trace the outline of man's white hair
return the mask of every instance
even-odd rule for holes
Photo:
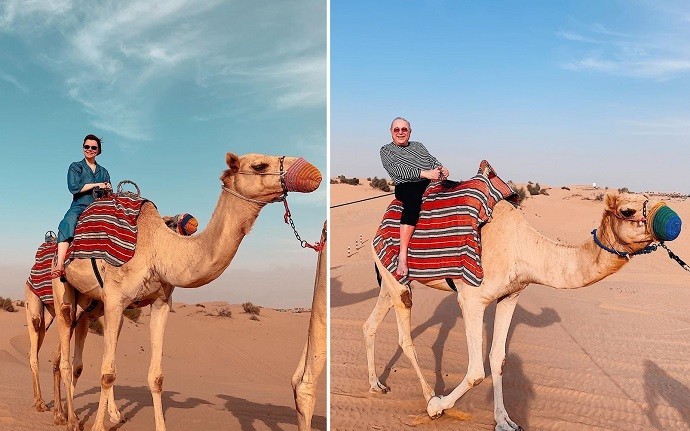
[[[411,130],[411,126],[410,122],[406,119],[402,117],[398,117],[394,118],[391,124],[390,128],[392,129],[395,122],[395,121],[400,120],[405,121],[407,124],[409,129]]]

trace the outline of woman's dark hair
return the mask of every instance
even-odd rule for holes
[[[93,140],[97,142],[99,148],[98,151],[97,155],[100,155],[101,153],[101,139],[95,135],[91,134],[89,134],[84,138],[83,143],[86,143],[87,140]]]

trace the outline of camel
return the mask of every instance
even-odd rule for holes
[[[292,384],[296,407],[299,431],[311,431],[311,422],[315,405],[317,380],[324,366],[326,359],[326,346],[327,342],[326,313],[327,258],[326,223],[324,223],[320,244],[323,245],[318,255],[311,314],[308,332],[308,337],[298,366],[292,378]]]
[[[123,310],[134,301],[152,300],[150,317],[151,359],[147,378],[153,401],[156,431],[166,431],[161,399],[163,383],[162,358],[164,329],[171,306],[173,287],[198,288],[215,279],[229,266],[244,236],[248,234],[261,209],[268,203],[282,201],[288,191],[311,192],[317,189],[321,181],[321,175],[315,167],[302,159],[249,154],[240,157],[228,152],[225,157],[228,168],[221,176],[221,192],[215,209],[205,230],[190,237],[183,237],[168,229],[152,203],[143,204],[137,221],[138,237],[136,252],[130,260],[118,268],[99,260],[95,261],[104,283],[101,288],[96,278],[89,259],[74,259],[65,269],[66,283],[53,278],[57,320],[60,336],[60,371],[66,390],[67,430],[79,431],[79,422],[73,405],[72,365],[70,361],[70,329],[75,317],[75,293],[102,301],[104,305],[104,350],[101,371],[101,395],[92,431],[104,431],[104,418],[106,409],[117,410],[113,403],[112,388],[116,377],[115,354],[119,334],[123,320]]]
[[[32,376],[34,399],[34,408],[39,412],[49,411],[44,401],[40,390],[38,355],[47,330],[56,317],[54,304],[44,304],[38,296],[31,291],[29,287],[25,284],[25,306],[30,344],[29,355],[29,360]],[[95,303],[93,307],[88,308],[91,302],[86,298],[79,298],[78,303],[82,309],[74,328],[75,342],[73,383],[73,387],[83,371],[82,353],[89,326],[95,320],[102,316],[103,308],[101,303]],[[54,409],[54,425],[66,424],[66,420],[61,401],[61,391],[60,386],[61,378],[59,366],[60,362],[60,346],[58,345],[52,355],[53,371]],[[51,318],[46,322],[46,311]]]
[[[55,308],[53,304],[45,304],[25,283],[25,307],[30,344],[29,355],[29,360],[32,376],[34,399],[34,408],[39,412],[49,411],[43,399],[40,387],[38,355],[47,330],[55,318]],[[76,319],[76,324],[74,329],[75,347],[73,362],[73,390],[83,370],[82,356],[88,329],[91,323],[103,315],[103,304],[99,301],[93,301],[87,298],[78,298],[77,302],[81,305],[82,311]],[[54,411],[54,425],[66,424],[66,420],[61,402],[60,373],[59,365],[60,361],[60,349],[58,345],[52,355],[53,371]],[[178,223],[180,219],[178,216],[163,216],[162,218],[166,225],[174,232],[178,232]],[[196,219],[184,233],[191,236],[196,230]],[[110,412],[113,422],[119,422],[119,413],[116,408]],[[46,311],[50,316],[50,320],[46,321]],[[114,400],[109,405],[115,406]]]
[[[477,288],[454,279],[457,289],[457,300],[465,320],[467,344],[469,357],[467,373],[461,383],[446,396],[437,396],[424,378],[418,363],[411,335],[411,291],[409,286],[398,283],[395,277],[382,265],[373,249],[374,260],[382,278],[381,288],[376,305],[363,327],[366,345],[370,391],[385,394],[389,389],[378,380],[375,368],[374,341],[377,328],[391,308],[395,309],[399,334],[399,344],[418,376],[427,405],[426,411],[430,417],[437,418],[471,388],[479,384],[486,376],[483,366],[482,327],[485,309],[493,300],[497,302],[492,343],[489,356],[494,395],[495,431],[521,430],[522,428],[510,419],[504,405],[502,388],[503,368],[505,364],[507,335],[520,292],[531,282],[561,289],[573,289],[590,285],[614,273],[628,262],[631,254],[642,250],[657,239],[646,219],[646,199],[632,194],[608,194],[605,200],[605,210],[599,227],[594,233],[596,239],[607,247],[609,251],[596,244],[592,236],[579,246],[564,245],[544,237],[528,224],[519,211],[505,201],[498,202],[494,208],[492,221],[483,226],[481,231],[484,280]],[[424,283],[430,287],[445,291],[452,291],[445,279]]]

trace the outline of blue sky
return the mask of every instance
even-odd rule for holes
[[[462,179],[474,174],[481,159],[487,158],[503,178],[521,182],[534,181],[549,185],[590,184],[641,191],[674,191],[690,193],[690,182],[686,177],[690,153],[690,6],[686,1],[629,0],[586,1],[425,1],[331,2],[331,175],[386,176],[379,159],[379,148],[390,141],[389,126],[392,119],[401,115],[412,122],[412,139],[421,141],[451,171],[451,178]]]
[[[219,174],[225,169],[225,152],[304,156],[326,175],[327,155],[327,5],[323,0],[251,1],[190,0],[93,2],[78,0],[28,1],[0,0],[0,143],[3,153],[0,177],[1,233],[0,266],[6,272],[24,273],[0,282],[0,295],[22,296],[24,281],[45,231],[55,229],[72,200],[65,184],[68,164],[83,157],[80,145],[85,134],[94,133],[103,138],[103,153],[97,160],[110,171],[113,183],[129,178],[140,186],[143,196],[155,202],[161,214],[191,213],[206,227],[220,192]],[[250,300],[262,305],[309,306],[317,254],[300,248],[289,226],[283,223],[281,203],[265,207],[224,277],[210,287],[176,293],[176,300],[222,299],[237,302]],[[291,194],[289,203],[302,239],[317,240],[327,212],[325,183],[312,195]]]

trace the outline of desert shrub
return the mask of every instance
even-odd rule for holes
[[[348,179],[347,178],[343,181],[341,181],[342,183],[352,185],[359,185],[359,183],[360,183],[358,178],[354,178]]]
[[[259,315],[260,313],[260,306],[256,306],[250,302],[246,302],[242,304],[242,305],[244,312],[247,313],[255,315]]]
[[[123,315],[128,318],[134,322],[138,322],[141,315],[141,308],[129,308],[124,310]]]
[[[9,298],[4,298],[0,297],[0,309],[1,309],[8,312],[14,312],[18,310],[15,310],[15,309],[11,299]]]
[[[25,302],[21,300],[18,300],[15,302],[15,306],[21,307],[25,307]]]
[[[97,320],[92,321],[90,325],[89,326],[89,331],[91,332],[102,336],[104,333],[104,328],[102,323],[100,319],[95,319]]]
[[[332,178],[330,180],[330,184],[337,184],[340,182],[336,179]]]
[[[525,188],[523,187],[518,187],[520,188],[516,188],[517,200],[518,205],[521,205],[524,200],[525,200],[527,196],[527,192]]]
[[[540,190],[540,194],[543,195],[549,196],[547,189],[546,190],[545,188]]]
[[[372,181],[371,177],[367,177],[367,181]],[[375,176],[374,178],[376,178]]]
[[[528,182],[527,189],[530,195],[539,195],[540,193],[540,186],[538,183],[534,184],[530,182]]]
[[[387,180],[383,178],[379,179],[375,176],[372,181],[371,179],[370,185],[372,188],[379,189],[385,192],[390,192],[390,187]]]
[[[596,201],[603,201],[604,197],[604,193],[600,193],[596,195],[594,199]]]
[[[561,189],[570,191],[570,188],[566,187],[567,186],[562,186]]]
[[[260,321],[259,317],[255,314],[252,314],[250,318],[250,320]]]
[[[620,193],[629,193],[629,189],[626,187],[622,187],[624,188],[619,188],[618,191]]]
[[[232,318],[232,313],[230,309],[226,308],[223,308],[219,310],[218,309],[217,316],[222,317]]]

